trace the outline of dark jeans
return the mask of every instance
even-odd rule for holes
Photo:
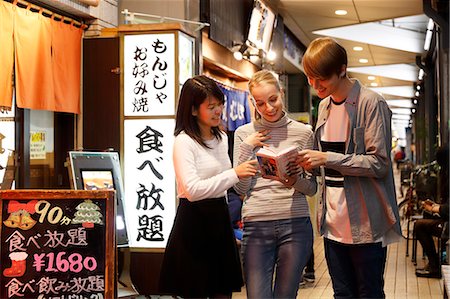
[[[351,245],[341,243],[324,238],[325,257],[326,257],[328,268],[332,281],[334,293],[334,298],[385,298],[384,289],[384,279],[383,277],[385,266],[387,251],[387,247],[382,247],[381,242],[377,243]]]
[[[434,244],[433,236],[441,237],[444,224],[445,221],[441,219],[420,219],[415,222],[414,228],[414,232],[416,237],[419,241],[424,251],[428,258],[430,270],[436,271],[440,271],[439,266],[439,257]]]

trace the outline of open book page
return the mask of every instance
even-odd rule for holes
[[[274,148],[261,148],[256,154],[257,159],[259,163],[261,173],[264,178],[272,179],[276,180],[283,181],[288,177],[288,166],[289,162],[295,161],[298,151],[296,146],[292,146],[277,152]]]

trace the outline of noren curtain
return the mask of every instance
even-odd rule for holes
[[[1,0],[0,5],[0,62],[0,106],[4,106],[11,107],[12,95],[12,77],[14,58],[13,28],[13,17],[14,13],[11,4]]]
[[[13,22],[12,30],[14,50],[16,100],[18,107],[23,108],[75,113],[80,113],[80,81],[82,29],[46,17],[40,14],[18,7],[6,2],[1,2],[3,9]],[[12,68],[0,71],[1,89],[3,89],[3,77],[11,77]],[[1,105],[11,107],[11,99],[6,91],[1,100]],[[1,46],[4,40],[8,42],[9,34],[0,34],[0,42]],[[3,23],[8,20],[1,15],[0,22],[1,28],[6,27]]]

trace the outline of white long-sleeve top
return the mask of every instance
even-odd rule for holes
[[[181,132],[175,139],[173,150],[173,156],[174,166],[177,184],[177,198],[186,198],[190,201],[196,201],[208,198],[214,198],[226,196],[226,191],[239,181],[236,172],[231,167],[231,163],[228,154],[228,137],[224,132],[222,135],[222,140],[212,139],[204,142],[211,148],[209,149],[204,147],[183,132]]]

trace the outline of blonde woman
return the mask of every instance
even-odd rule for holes
[[[244,197],[242,212],[243,226],[242,252],[244,273],[248,298],[296,298],[302,272],[311,254],[313,236],[307,201],[305,195],[312,195],[316,193],[317,185],[314,177],[307,173],[293,170],[293,174],[286,181],[279,181],[263,178],[260,174],[247,178],[242,178],[239,183],[235,185],[235,190]],[[263,146],[270,146],[276,150],[280,150],[294,145],[300,150],[313,148],[313,133],[307,126],[289,118],[283,108],[284,94],[276,77],[269,71],[263,70],[254,74],[249,83],[249,89],[255,109],[256,118],[254,122],[239,127],[235,132],[234,155],[234,161],[236,165],[255,158],[255,153]]]

